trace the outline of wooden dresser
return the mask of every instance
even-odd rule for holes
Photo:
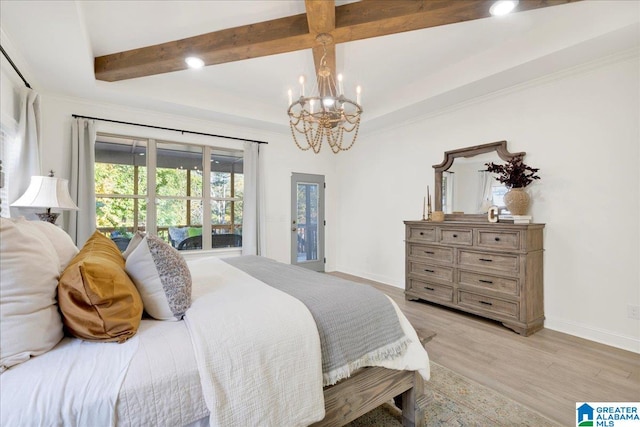
[[[405,221],[406,229],[406,299],[411,300],[422,299],[499,321],[520,334],[527,336],[541,329],[544,322],[543,293],[543,224],[525,224],[450,222]]]

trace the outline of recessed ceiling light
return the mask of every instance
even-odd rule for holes
[[[505,15],[511,12],[518,4],[518,0],[499,0],[492,5],[490,9],[490,14],[494,16],[500,16]]]
[[[197,57],[192,56],[186,58],[185,61],[190,68],[202,68],[204,65],[204,61],[201,59]]]

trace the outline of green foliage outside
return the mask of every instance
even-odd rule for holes
[[[134,166],[117,164],[95,163],[95,194],[108,194],[131,195],[135,194]],[[96,196],[96,213],[97,227],[112,227],[118,229],[124,234],[127,227],[134,227],[135,203],[133,198],[108,198]],[[138,167],[138,194],[146,195],[147,186],[146,179],[146,167]],[[146,221],[146,202],[145,197],[137,200],[138,223],[143,225]]]
[[[317,224],[318,204],[318,200],[319,196],[318,191],[318,186],[315,184],[298,184],[297,191],[297,207],[298,225],[309,224]],[[307,207],[309,211],[307,214]],[[308,214],[309,218],[306,218]]]
[[[131,196],[135,195],[135,167],[130,165],[103,163],[95,163],[96,217],[98,228],[114,228],[122,234],[131,236],[134,225],[134,219],[137,214],[138,227],[146,226],[146,203],[145,196],[134,201],[134,197],[100,197],[99,194]],[[203,186],[202,171],[170,168],[158,168],[156,174],[156,192],[159,197],[157,205],[157,226],[162,227],[191,225],[201,227],[203,220],[203,208],[202,204]],[[211,224],[216,225],[231,224],[233,211],[233,223],[242,226],[242,201],[215,200],[215,198],[232,198],[231,185],[231,174],[211,171]],[[147,167],[138,166],[137,195],[147,195]],[[235,174],[233,197],[242,199],[244,183],[243,174]],[[175,197],[196,197],[188,203],[187,200],[171,199]],[[187,191],[187,181],[190,181],[190,191]]]

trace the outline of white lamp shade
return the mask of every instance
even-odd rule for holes
[[[78,210],[69,193],[68,186],[68,180],[59,178],[43,176],[32,176],[29,186],[24,194],[10,206],[17,207],[54,208],[64,210]]]

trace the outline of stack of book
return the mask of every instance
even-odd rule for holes
[[[512,217],[514,224],[526,224],[531,223],[532,217],[533,216],[527,215],[512,215]]]

